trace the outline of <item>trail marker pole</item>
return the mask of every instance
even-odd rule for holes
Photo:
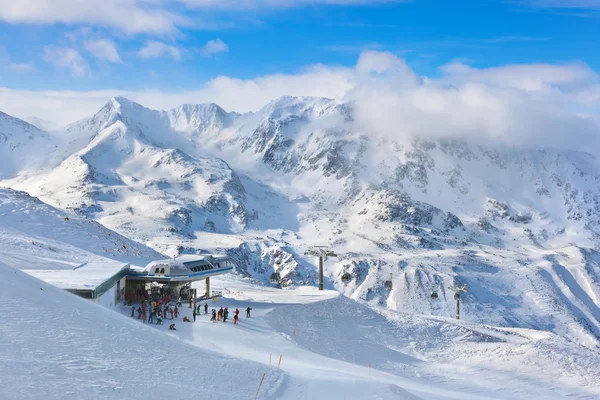
[[[278,370],[280,368],[281,360],[282,360],[282,356],[281,354],[279,359],[278,366]]]
[[[270,353],[269,360],[269,365],[271,365],[272,357],[272,353]]]
[[[261,380],[257,391],[254,399],[255,400],[257,399],[261,388],[265,377],[266,373],[263,373],[262,379]]]

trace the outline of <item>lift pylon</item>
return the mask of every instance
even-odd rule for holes
[[[337,254],[330,249],[326,246],[313,246],[307,250],[304,254],[309,255],[317,256],[319,260],[319,290],[323,290],[323,268],[324,258],[329,256],[332,257],[337,257]]]

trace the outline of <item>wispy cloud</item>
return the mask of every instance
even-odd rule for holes
[[[144,47],[138,51],[137,56],[144,59],[159,58],[165,56],[169,56],[176,60],[180,60],[182,56],[182,50],[175,46],[167,44],[162,42],[155,41],[151,41],[146,43]]]
[[[98,59],[103,60],[114,63],[121,63],[122,61],[120,57],[115,44],[112,40],[104,39],[98,39],[96,40],[85,40],[83,44],[86,51]]]
[[[517,4],[524,5],[528,5],[533,7],[546,8],[552,8],[559,9],[557,8],[570,9],[595,9],[600,10],[600,1],[596,0],[522,0]]]
[[[322,47],[325,50],[333,52],[346,53],[354,54],[358,54],[365,50],[381,50],[385,48],[383,44],[376,42],[360,42],[356,43],[334,44],[326,45]]]
[[[64,47],[59,47],[51,45],[44,48],[43,56],[43,60],[59,68],[66,69],[75,77],[84,77],[90,75],[90,69],[88,64],[78,51],[72,48]]]
[[[532,42],[547,41],[552,39],[548,37],[543,37],[521,36],[500,36],[502,37],[487,38],[479,39],[480,42],[487,43],[495,43],[516,42]]]
[[[22,73],[31,72],[35,70],[35,68],[32,64],[24,63],[9,63],[9,67],[13,72]]]
[[[182,28],[219,29],[232,23],[206,20],[203,11],[217,11],[238,12],[238,16],[249,11],[258,12],[311,5],[341,6],[346,5],[368,5],[405,2],[404,0],[85,0],[0,0],[0,20],[13,24],[50,24],[85,25],[112,28],[130,34],[170,35],[178,32]],[[186,10],[186,13],[181,12],[182,4]],[[194,10],[199,12],[194,14]]]
[[[221,53],[227,53],[229,50],[229,46],[220,39],[218,38],[214,40],[209,40],[201,50],[201,53],[205,56],[209,57]]]

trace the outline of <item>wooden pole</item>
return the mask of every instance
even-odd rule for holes
[[[281,360],[282,360],[282,356],[281,354],[279,359],[278,366],[278,370],[280,368]]]
[[[257,391],[254,399],[255,400],[257,399],[261,388],[265,377],[266,373],[263,373],[262,379],[261,380]]]
[[[269,362],[270,366],[271,365],[272,357],[272,353],[270,353]]]

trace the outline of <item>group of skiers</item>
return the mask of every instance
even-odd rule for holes
[[[218,311],[212,308],[212,313],[210,321],[214,322],[221,321],[225,322],[229,317],[229,312],[227,307],[221,307]],[[234,324],[238,323],[240,310],[237,307],[234,312]],[[249,318],[251,317],[251,312],[252,308],[247,306],[246,311],[246,317]]]
[[[179,316],[180,312],[177,304],[173,307],[165,301],[163,309],[162,302],[155,301],[147,303],[144,301],[137,309],[138,316],[143,322],[154,323],[155,319],[157,324],[162,324],[163,319],[167,319],[169,315],[171,320],[175,319]],[[226,322],[229,317],[229,312],[227,307],[221,307],[218,311],[212,308],[211,322],[221,321]],[[194,301],[193,304],[193,322],[195,322],[197,316],[201,314],[201,306]],[[238,323],[240,310],[237,307],[234,312],[234,324]],[[246,317],[251,318],[251,307],[246,307]],[[131,317],[135,317],[136,308],[132,304]],[[208,304],[204,302],[204,314],[208,314]],[[187,316],[183,316],[183,322],[191,322]],[[170,329],[174,329],[174,324],[170,324]],[[192,303],[190,300],[190,307]]]

